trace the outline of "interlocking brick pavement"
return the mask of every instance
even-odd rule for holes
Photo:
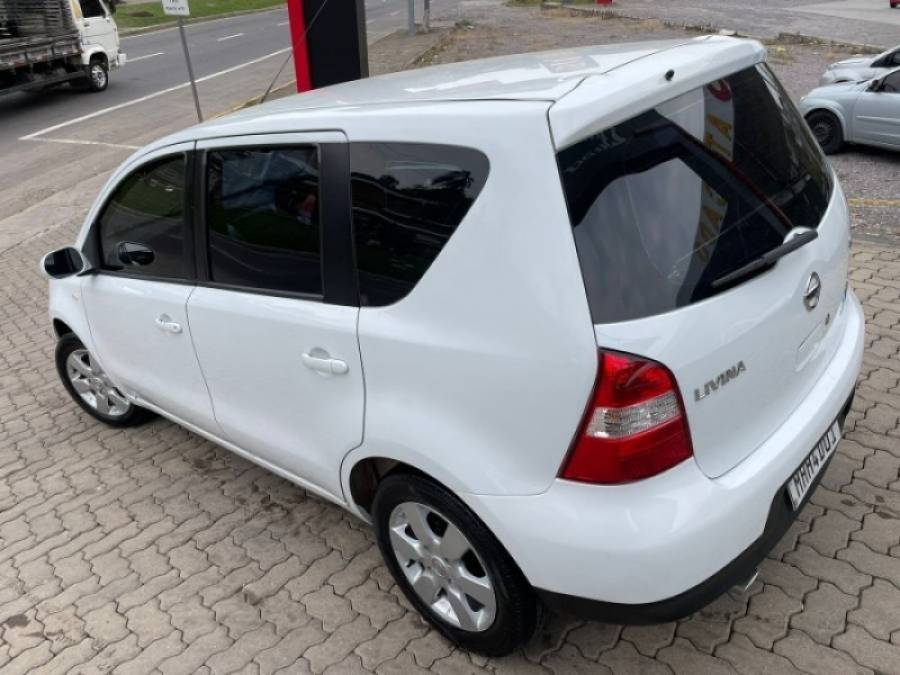
[[[163,420],[132,430],[109,429],[85,416],[68,398],[56,377],[46,316],[46,286],[34,265],[42,253],[71,239],[71,229],[64,226],[0,253],[0,602],[0,672],[81,673],[399,673],[432,671],[438,673],[700,673],[900,673],[900,313],[900,248],[884,242],[856,241],[850,273],[868,320],[867,347],[857,398],[836,458],[799,520],[760,568],[760,579],[747,594],[728,593],[691,618],[660,626],[620,627],[553,615],[522,653],[490,661],[455,650],[411,611],[382,564],[370,531],[343,511]]]

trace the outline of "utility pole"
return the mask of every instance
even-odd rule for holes
[[[424,31],[429,33],[430,29],[430,0],[423,0],[424,5],[423,12],[423,23]]]
[[[415,0],[408,0],[408,34],[413,37],[416,33],[415,10]]]

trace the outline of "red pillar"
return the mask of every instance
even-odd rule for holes
[[[304,12],[304,0],[287,0],[290,25],[290,29],[296,78],[297,92],[309,91],[312,87],[308,45],[305,37],[306,27]]]

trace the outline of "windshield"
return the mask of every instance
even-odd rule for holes
[[[558,162],[594,323],[605,323],[651,316],[702,300],[731,287],[714,282],[782,244],[788,232],[795,227],[816,228],[824,215],[832,188],[829,168],[799,114],[769,68],[758,65],[687,93],[559,152]]]

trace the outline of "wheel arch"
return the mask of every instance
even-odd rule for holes
[[[804,112],[803,116],[807,123],[810,116],[818,112],[826,112],[834,115],[838,120],[845,141],[850,140],[850,135],[848,125],[845,117],[839,106],[823,101],[811,104],[808,110]]]
[[[57,339],[59,339],[68,334],[74,334],[75,332],[62,319],[56,318],[52,318],[52,325],[54,333]]]
[[[342,467],[343,472],[342,487],[347,507],[358,516],[369,522],[371,521],[371,508],[379,483],[389,475],[401,472],[419,475],[434,481],[454,493],[459,493],[458,481],[454,480],[438,467],[434,466],[423,467],[424,463],[398,453],[394,457],[384,453],[376,454],[352,453],[344,461]]]
[[[109,65],[109,57],[105,49],[98,45],[86,48],[81,57],[81,61],[84,66],[88,66],[95,61],[100,60],[108,65]]]

